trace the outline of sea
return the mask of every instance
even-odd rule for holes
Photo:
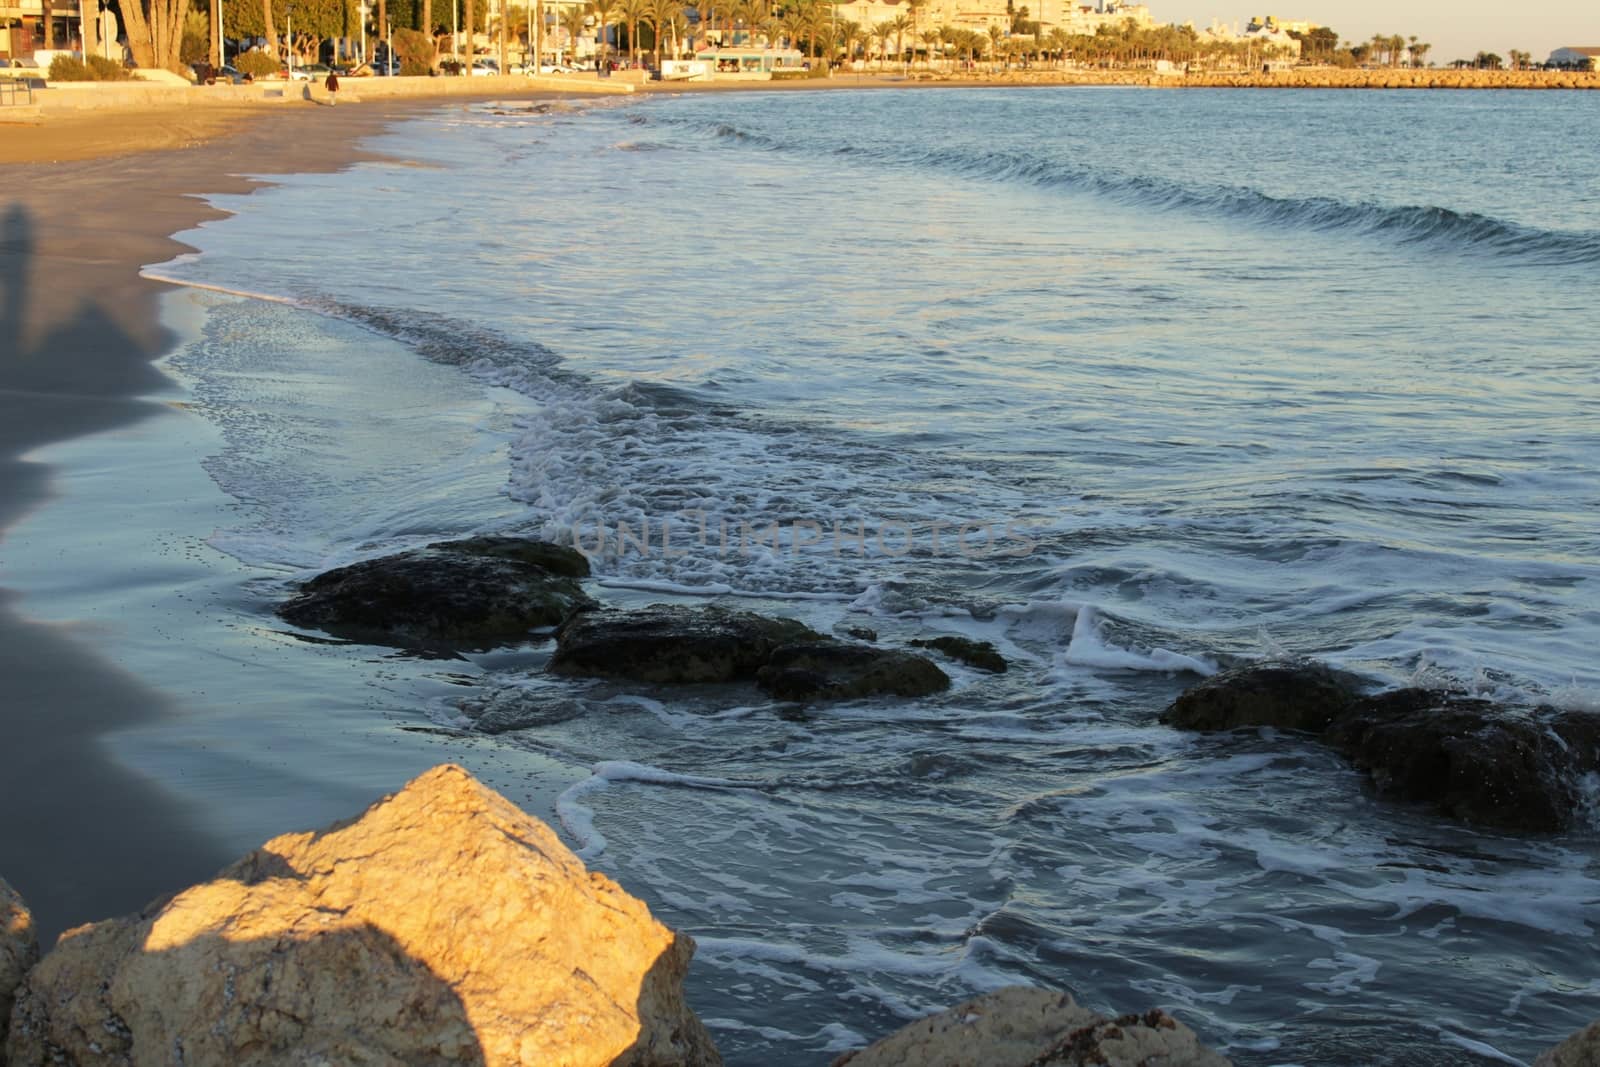
[[[1239,1064],[1521,1064],[1600,1015],[1600,818],[1563,835],[1526,837],[1474,829],[1376,797],[1363,777],[1315,742],[1266,730],[1198,737],[1159,725],[1157,715],[1182,689],[1230,665],[1286,655],[1315,657],[1385,686],[1419,684],[1600,713],[1600,141],[1600,93],[1039,88],[770,92],[456,104],[401,121],[363,145],[383,158],[211,200],[230,214],[180,237],[196,250],[146,272],[182,284],[168,311],[182,339],[164,363],[184,441],[131,441],[119,491],[135,497],[142,470],[179,469],[203,507],[175,513],[147,576],[123,594],[152,625],[105,626],[97,640],[131,672],[176,695],[169,720],[111,740],[121,759],[200,797],[242,851],[270,834],[352,813],[314,799],[341,788],[368,798],[432,762],[466,762],[698,945],[687,994],[732,1065],[814,1065],[975,994],[1014,983],[1060,987],[1107,1013],[1165,1007]],[[948,633],[993,642],[1011,664],[1002,675],[950,663],[947,695],[794,708],[738,686],[678,689],[547,676],[550,638],[453,657],[344,644],[273,618],[295,583],[331,566],[481,531],[573,542],[592,556],[594,595],[613,605],[714,604],[798,618],[827,633],[869,628],[888,646]],[[51,599],[63,622],[107,596],[108,578]],[[100,533],[139,553],[149,525]]]

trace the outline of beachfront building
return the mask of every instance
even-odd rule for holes
[[[1550,55],[1547,61],[1548,65],[1566,69],[1595,70],[1600,67],[1600,46],[1570,46],[1556,49]]]
[[[1302,41],[1292,34],[1305,35],[1317,28],[1317,24],[1306,20],[1284,21],[1270,15],[1263,17],[1254,17],[1242,28],[1236,23],[1231,26],[1216,21],[1198,33],[1202,41],[1250,45],[1258,55],[1297,58],[1301,55]]]
[[[42,51],[73,50],[79,48],[81,14],[78,0],[0,0],[0,56],[29,58]],[[48,41],[45,14],[45,4],[49,6]],[[94,10],[91,5],[90,18],[94,19]]]

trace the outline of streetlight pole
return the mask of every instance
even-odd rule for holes
[[[452,58],[456,63],[459,72],[459,52],[460,48],[459,27],[459,0],[453,0],[452,5]]]
[[[386,72],[388,76],[393,76],[394,72],[393,63],[392,24],[392,19],[386,25],[385,29],[386,49]]]
[[[294,55],[292,25],[292,17],[294,5],[290,4],[286,9],[286,22],[287,36],[286,45],[288,77],[289,82],[293,80],[294,66]]]
[[[360,60],[363,64],[367,61],[366,46],[366,32],[365,25],[367,15],[373,10],[366,4],[365,0],[361,0],[357,8],[360,28]]]

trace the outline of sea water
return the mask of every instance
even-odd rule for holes
[[[1591,828],[1533,841],[1474,831],[1372,797],[1358,774],[1320,747],[1270,732],[1195,738],[1154,720],[1180,689],[1227,664],[1287,653],[1317,656],[1391,685],[1413,681],[1594,710],[1600,690],[1599,367],[1600,206],[1595,94],[1034,89],[682,95],[613,102],[452,106],[399,125],[371,144],[392,158],[215,201],[234,213],[183,237],[199,250],[150,273],[254,297],[217,302],[204,335],[172,359],[223,440],[205,469],[240,506],[208,539],[254,573],[249,594],[210,606],[258,627],[294,580],[331,565],[476,529],[510,530],[579,544],[592,553],[603,600],[718,602],[902,640],[954,632],[993,641],[1013,664],[1004,676],[954,666],[948,695],[790,710],[744,690],[681,691],[544,677],[545,644],[444,663],[356,657],[345,686],[381,689],[387,714],[435,728],[441,761],[472,740],[564,769],[529,808],[699,945],[690,998],[733,1064],[814,1064],[975,992],[1015,982],[1060,985],[1097,1010],[1166,1006],[1243,1064],[1520,1062],[1599,1014],[1600,840]],[[566,708],[486,742],[471,726],[485,708]],[[353,329],[412,361],[349,357]]]

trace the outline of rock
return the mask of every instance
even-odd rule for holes
[[[866,627],[858,626],[846,627],[844,631],[846,636],[869,643],[876,642],[878,638],[878,634],[876,630]]]
[[[757,675],[757,684],[767,693],[780,699],[800,701],[856,699],[882,695],[918,697],[949,689],[950,680],[930,659],[907,652],[828,640],[786,645],[775,650]]]
[[[577,580],[588,572],[586,559],[573,550],[536,541],[489,537],[437,544],[328,571],[303,584],[300,593],[279,609],[279,614],[293,624],[359,640],[387,644],[478,646],[519,640],[535,627],[559,625],[574,613],[594,605]]]
[[[0,1064],[6,1063],[5,1048],[7,1031],[14,994],[27,972],[38,961],[39,949],[31,913],[20,896],[4,879],[0,879]]]
[[[166,1064],[387,1064],[714,1065],[721,1062],[706,1032],[683,1000],[681,984],[694,944],[653,919],[644,905],[602,875],[588,872],[549,829],[453,765],[427,772],[353,821],[273,839],[208,882],[151,904],[144,913],[70,930],[20,987],[8,1051],[12,1067],[53,1063]]]
[[[777,647],[790,643],[821,640],[821,636],[795,620],[771,618],[714,607],[691,608],[659,604],[638,611],[600,610],[578,615],[560,629],[549,669],[557,674],[626,679],[652,683],[720,683],[752,680]]]
[[[1159,1011],[1110,1019],[1077,1005],[1066,993],[1023,987],[1007,987],[912,1024],[862,1050],[834,1059],[833,1067],[1005,1067],[1088,1067],[1228,1067],[1229,1061],[1204,1047],[1187,1027]]]
[[[950,635],[929,639],[918,639],[910,642],[911,646],[935,649],[956,660],[977,668],[997,673],[1005,673],[1008,668],[1007,662],[992,643]]]
[[[494,690],[483,696],[463,700],[459,706],[464,716],[471,720],[473,728],[480,733],[495,735],[518,730],[555,725],[582,717],[588,710],[581,701],[569,699],[554,699],[547,694],[532,692],[520,687],[511,686]]]
[[[1594,1067],[1600,1063],[1600,1022],[1596,1022],[1570,1036],[1559,1045],[1541,1054],[1534,1062],[1533,1067]]]
[[[1348,709],[1358,696],[1356,679],[1308,659],[1252,664],[1227,670],[1204,680],[1185,691],[1159,716],[1162,722],[1182,729],[1212,731],[1261,725],[1320,734],[1335,716]]]
[[[1600,772],[1600,715],[1545,708],[1518,708],[1436,691],[1412,688],[1392,691],[1357,702],[1331,725],[1322,739],[1369,773],[1380,796],[1432,804],[1446,815],[1481,826],[1533,832],[1561,831],[1579,823],[1586,803],[1582,779]]]
[[[587,557],[573,548],[537,540],[497,535],[484,535],[471,538],[435,543],[426,546],[428,550],[494,558],[510,559],[538,566],[551,573],[574,578],[590,577],[591,571]]]

